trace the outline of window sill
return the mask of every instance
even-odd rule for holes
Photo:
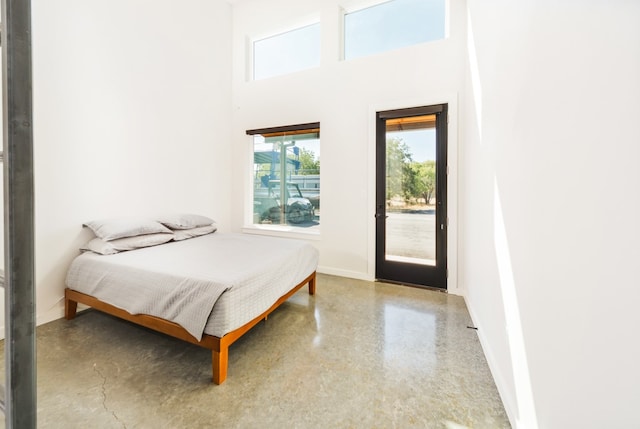
[[[260,235],[275,236],[291,238],[296,238],[310,240],[320,240],[320,233],[319,229],[310,230],[301,228],[282,225],[257,225],[249,225],[242,228],[243,233]]]

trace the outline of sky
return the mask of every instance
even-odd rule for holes
[[[407,131],[387,132],[387,138],[397,138],[401,139],[409,146],[413,161],[422,162],[428,160],[436,160],[436,128],[431,128],[429,129],[413,130]]]
[[[320,139],[306,139],[304,140],[299,140],[295,141],[295,146],[301,148],[307,149],[315,154],[315,159],[318,160],[320,156]],[[257,134],[254,138],[254,151],[270,151],[273,147],[273,143],[264,143],[264,138]]]
[[[257,80],[320,66],[320,24],[318,23],[254,42],[254,79]]]
[[[345,59],[351,59],[425,42],[445,38],[445,0],[394,0],[350,13],[345,16]]]

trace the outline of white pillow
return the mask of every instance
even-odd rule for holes
[[[171,241],[174,237],[173,233],[158,233],[152,234],[141,235],[106,241],[99,238],[94,238],[83,247],[79,249],[82,251],[90,251],[104,255],[110,255],[125,251],[134,250],[140,248],[153,246],[165,243]]]
[[[199,236],[215,232],[217,229],[217,225],[208,225],[189,229],[174,230],[174,240],[179,241]]]
[[[205,216],[194,214],[179,213],[181,214],[169,214],[159,217],[156,221],[173,230],[177,230],[190,229],[210,225],[214,223],[214,220]]]
[[[82,225],[88,227],[93,231],[97,237],[107,241],[122,238],[147,234],[162,233],[169,233],[173,232],[158,222],[147,218],[116,218],[110,219],[91,221]]]

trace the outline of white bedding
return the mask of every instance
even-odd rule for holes
[[[133,314],[147,314],[175,322],[183,327],[199,341],[204,333],[220,337],[250,321],[269,308],[275,301],[317,269],[318,251],[305,241],[253,235],[216,232],[196,238],[110,255],[102,255],[86,252],[74,259],[68,271],[66,283],[69,288],[90,295]]]

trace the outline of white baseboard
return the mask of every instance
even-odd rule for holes
[[[337,269],[329,267],[323,266],[318,266],[317,271],[318,273],[332,275],[349,278],[368,281],[374,281],[375,279],[370,277],[367,273],[356,272],[354,271]]]
[[[491,373],[506,412],[508,418],[511,424],[512,428],[517,429],[517,423],[518,410],[514,405],[516,402],[516,398],[511,397],[506,393],[510,390],[507,385],[498,369],[499,367],[482,329],[478,329],[476,332]],[[465,300],[466,306],[472,320],[473,326],[478,327],[477,319],[474,312],[465,296]]]
[[[64,303],[60,300],[56,305],[44,313],[36,316],[36,327],[59,319],[64,317]],[[0,339],[5,340],[5,325],[3,324],[0,328]]]
[[[64,302],[59,302],[56,306],[50,309],[43,314],[37,315],[36,320],[36,326],[42,325],[64,317]]]

